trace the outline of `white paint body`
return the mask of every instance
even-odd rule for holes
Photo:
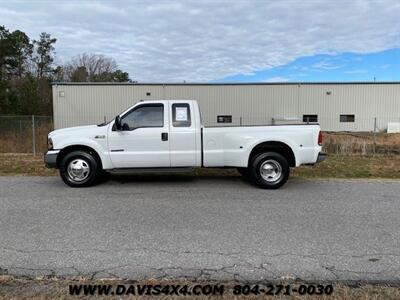
[[[136,107],[145,104],[162,104],[164,108],[163,127],[139,128],[128,131],[115,131],[114,121],[102,126],[93,125],[67,128],[53,131],[49,135],[53,143],[53,148],[55,152],[70,146],[80,145],[89,147],[96,151],[101,160],[103,169],[108,170],[126,168],[154,168],[177,167],[247,167],[251,151],[258,145],[265,142],[281,142],[290,147],[295,157],[295,166],[316,163],[321,147],[318,143],[319,125],[299,125],[220,127],[207,128],[202,126],[199,106],[195,100],[162,100],[139,102],[120,115],[122,116]],[[172,104],[189,104],[191,123],[189,127],[174,127],[172,123]],[[163,141],[161,137],[163,133],[168,135],[168,140]]]

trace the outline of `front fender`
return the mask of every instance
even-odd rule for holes
[[[113,168],[108,152],[107,147],[106,139],[99,140],[99,142],[86,138],[82,138],[76,139],[64,139],[54,143],[56,149],[61,150],[71,146],[84,146],[89,147],[96,151],[100,158],[102,163],[103,169],[109,169]]]

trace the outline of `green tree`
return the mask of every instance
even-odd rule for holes
[[[5,113],[9,108],[8,98],[9,86],[7,79],[7,75],[6,60],[10,53],[9,41],[9,37],[10,33],[4,26],[0,26],[0,113]]]
[[[87,82],[89,77],[86,67],[82,66],[80,66],[73,70],[70,76],[70,80],[74,82]]]
[[[52,66],[54,58],[54,44],[56,40],[46,33],[42,33],[39,40],[32,43],[30,39],[24,32],[17,30],[11,33],[4,26],[0,26],[0,114],[50,114],[52,110],[52,104],[51,81],[54,75],[52,72]]]
[[[30,41],[29,37],[23,32],[19,30],[16,30],[9,35],[10,45],[10,49],[11,53],[7,60],[8,73],[12,76],[18,76],[16,77],[21,78],[27,71],[28,66],[32,58],[33,49],[33,45]]]
[[[42,114],[42,110],[43,106],[41,102],[41,99],[39,95],[39,87],[37,78],[31,75],[27,75],[23,80],[20,85],[16,92],[18,98],[17,102],[18,112],[20,114],[26,115],[37,114]]]
[[[117,70],[111,74],[111,80],[109,81],[116,82],[130,82],[129,74],[127,72],[123,72],[123,71],[119,69]]]
[[[0,81],[5,80],[7,76],[7,74],[6,61],[11,52],[10,45],[10,38],[9,40],[10,33],[4,26],[0,26]]]
[[[113,58],[102,55],[84,53],[74,58],[68,63],[64,67],[66,80],[70,81],[81,82],[130,82],[129,74],[117,68],[117,64]]]
[[[54,45],[58,39],[52,38],[50,34],[44,32],[40,34],[40,40],[34,40],[34,44],[36,47],[36,55],[34,59],[36,66],[36,73],[38,78],[42,78],[42,77],[51,75],[54,71],[52,67],[54,59],[54,49],[55,51]]]
[[[3,114],[7,114],[10,108],[9,99],[9,87],[8,82],[4,80],[0,80],[0,115]]]

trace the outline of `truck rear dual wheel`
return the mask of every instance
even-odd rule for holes
[[[84,151],[74,151],[65,155],[62,159],[60,165],[60,175],[63,181],[68,185],[72,187],[88,187],[93,185],[97,183],[99,179],[101,173],[100,164],[93,155]]]
[[[285,157],[278,153],[274,152],[265,152],[257,155],[253,158],[248,169],[250,179],[257,185],[262,188],[269,189],[277,189],[284,185],[288,179],[290,171],[289,165]]]

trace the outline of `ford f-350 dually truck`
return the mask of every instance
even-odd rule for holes
[[[189,170],[195,167],[214,168],[230,167],[237,168],[240,173],[260,187],[268,189],[275,189],[281,187],[287,181],[291,167],[297,167],[303,164],[314,164],[324,160],[327,156],[321,152],[322,138],[319,125],[312,124],[226,127],[206,127],[202,125],[200,109],[197,102],[193,100],[162,100],[158,101],[141,101],[119,115],[109,123],[61,129],[48,133],[48,150],[45,154],[44,160],[47,167],[59,169],[60,175],[64,182],[71,187],[86,187],[96,184],[106,173],[119,172],[137,172],[166,170],[171,171]]]

